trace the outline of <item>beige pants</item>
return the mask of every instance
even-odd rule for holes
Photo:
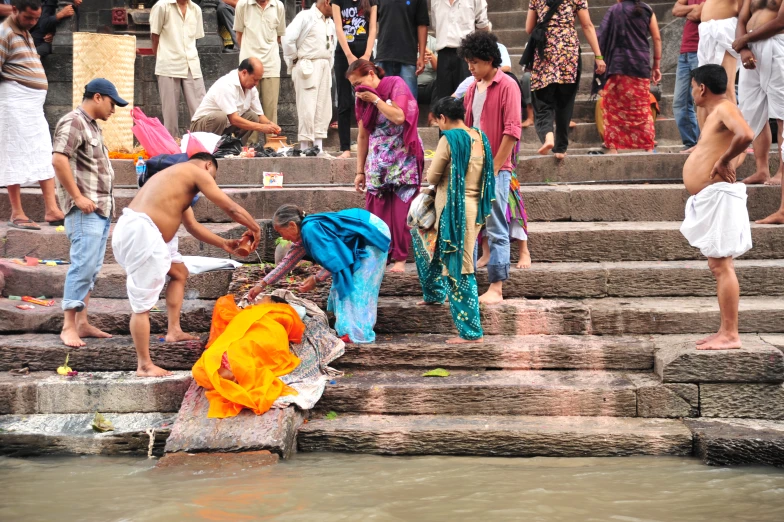
[[[235,126],[230,125],[227,115],[218,111],[209,113],[198,120],[191,123],[190,132],[208,132],[220,135],[233,133],[239,137],[243,144],[247,144],[249,136],[254,131],[242,130]],[[244,119],[257,123],[259,122],[259,116],[252,111],[248,111],[241,115]]]
[[[184,94],[189,111],[189,119],[193,115],[198,108],[206,94],[205,84],[202,78],[194,79],[190,70],[187,78],[178,78],[163,76],[158,76],[158,83],[162,112],[164,120],[164,125],[171,135],[175,138],[180,137],[179,128],[179,104],[181,90]]]
[[[301,74],[299,66],[295,66],[292,72],[292,78],[296,94],[296,103],[298,115],[298,141],[311,141],[327,138],[332,112],[331,89],[331,72],[329,60],[322,59],[313,61],[313,72],[311,78],[305,79]]]
[[[273,123],[277,123],[278,107],[280,88],[280,77],[276,78],[262,78],[258,86],[262,108],[265,116]],[[260,141],[266,144],[266,139],[270,136],[265,134],[265,138],[261,140],[258,139],[258,133],[254,132],[250,135],[249,142],[254,143]]]

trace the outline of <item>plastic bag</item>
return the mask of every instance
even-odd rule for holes
[[[143,111],[138,107],[134,107],[131,112],[134,124],[132,131],[134,135],[141,145],[151,157],[163,154],[177,154],[181,152],[179,147],[173,138],[157,118],[151,118],[145,115]]]
[[[190,157],[192,155],[189,151],[190,142],[190,138],[194,138],[199,141],[197,143],[203,146],[206,152],[212,153],[216,150],[218,142],[221,140],[222,136],[217,134],[206,132],[188,132],[181,140],[180,148],[183,153],[188,153]]]
[[[420,230],[429,230],[434,226],[436,218],[436,213],[434,203],[434,198],[431,194],[435,187],[431,186],[427,189],[415,197],[411,204],[407,218],[407,224],[409,228],[416,228]]]
[[[242,152],[242,143],[240,139],[235,137],[232,135],[224,135],[218,143],[217,148],[214,154],[215,158],[222,158],[231,155],[239,156]]]
[[[190,133],[186,134],[189,138],[186,148],[186,154],[190,157],[198,153],[205,152],[209,152],[205,146],[201,143],[199,139]]]

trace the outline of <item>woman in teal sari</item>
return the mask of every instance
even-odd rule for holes
[[[427,175],[428,184],[437,186],[435,196],[436,221],[432,231],[412,230],[412,234],[417,268],[424,296],[423,304],[444,304],[448,291],[450,309],[459,337],[446,341],[451,344],[483,341],[477,285],[474,273],[474,253],[477,236],[491,210],[495,192],[495,182],[492,153],[486,136],[477,128],[468,128],[464,122],[465,110],[462,102],[453,98],[445,98],[438,101],[431,110],[443,134]]]
[[[338,212],[307,215],[295,205],[287,204],[280,207],[273,216],[273,226],[283,239],[293,242],[290,250],[274,270],[249,292],[248,297],[252,301],[267,286],[278,282],[303,259],[308,258],[323,268],[318,274],[309,278],[298,289],[303,292],[312,291],[317,284],[331,278],[332,284],[328,301],[328,310],[334,312],[336,319],[335,329],[342,340],[357,343],[371,343],[375,341],[374,325],[376,321],[379,290],[384,273],[391,238],[388,226],[379,218],[363,209],[349,209]]]

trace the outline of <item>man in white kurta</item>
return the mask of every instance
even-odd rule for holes
[[[334,23],[331,17],[331,8],[328,0],[319,0],[310,9],[299,13],[288,27],[282,41],[284,57],[295,87],[298,118],[298,139],[302,149],[308,148],[311,143],[323,153],[323,141],[327,136],[332,111],[331,90],[332,71],[336,41],[336,35]]]

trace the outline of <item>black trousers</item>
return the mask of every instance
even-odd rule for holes
[[[467,62],[457,56],[457,49],[453,48],[443,48],[438,53],[438,70],[436,78],[436,100],[451,96],[456,90],[462,81],[470,75]]]
[[[535,130],[540,140],[543,144],[547,133],[554,132],[555,141],[553,153],[565,153],[568,147],[568,133],[579,83],[570,84],[551,84],[541,89],[531,91],[534,110],[534,116]]]
[[[435,96],[436,96],[436,80],[432,81],[433,82],[418,85],[418,91],[417,98],[418,104],[423,105],[429,105],[431,110],[437,100]]]
[[[235,49],[239,49],[236,33],[233,28],[235,16],[235,9],[222,1],[219,1],[217,8],[217,16],[219,25],[226,27],[226,28],[230,34]]]
[[[354,91],[346,75],[349,65],[346,57],[342,50],[336,50],[334,62],[334,71],[336,83],[337,105],[337,114],[338,130],[341,152],[350,150],[351,125],[355,104]],[[349,43],[350,52],[358,57],[362,56],[366,50],[366,42],[356,45]]]

